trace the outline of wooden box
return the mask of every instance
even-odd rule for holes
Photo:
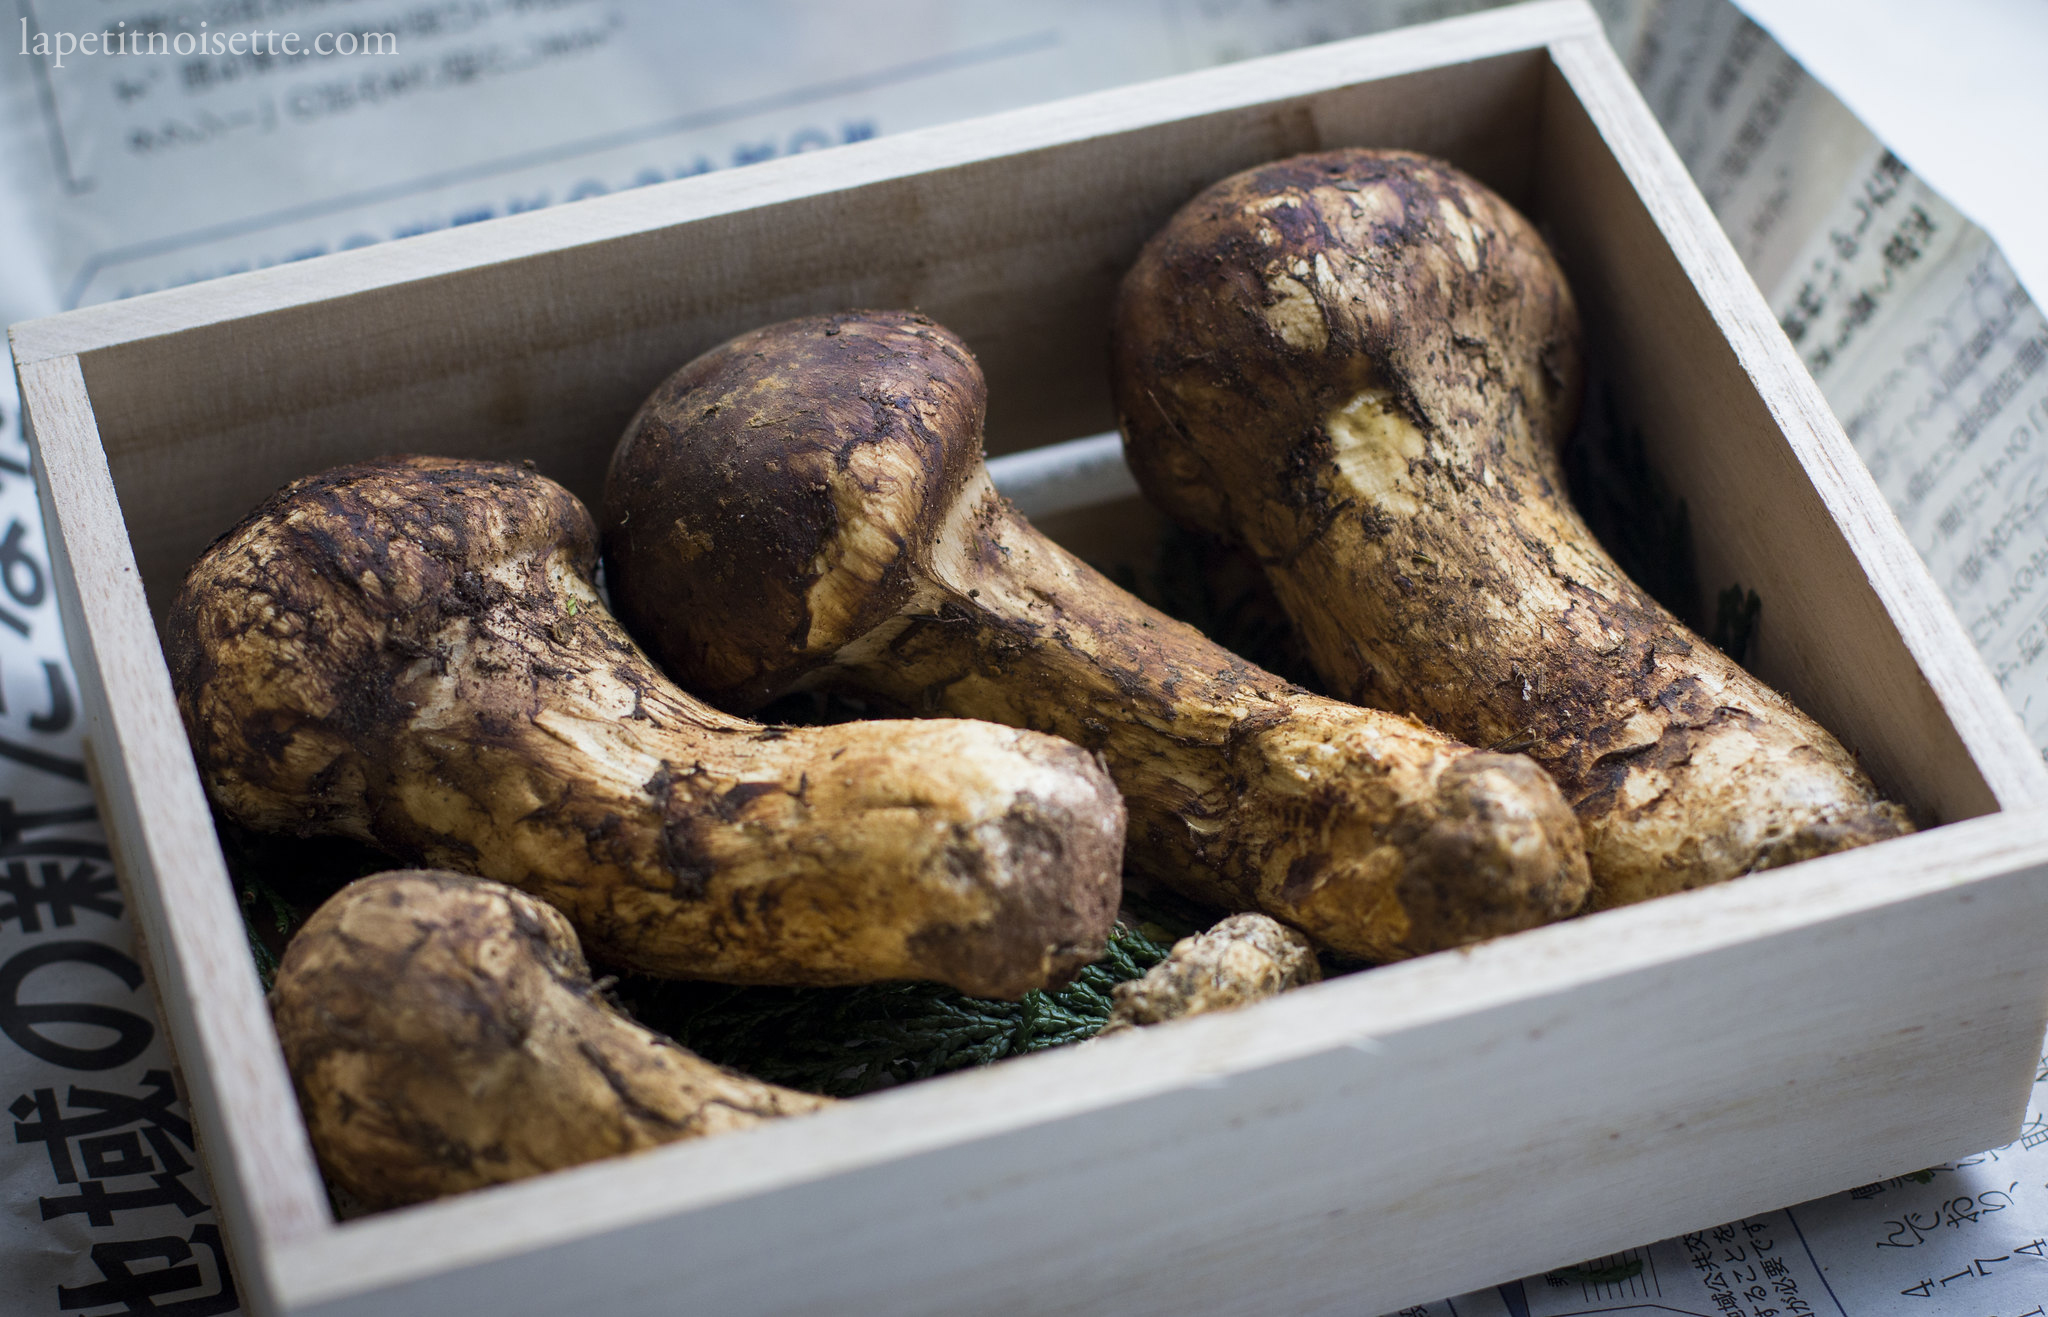
[[[109,825],[142,924],[248,1305],[263,1314],[782,1312],[1381,1312],[1965,1154],[2014,1136],[2048,1006],[2048,943],[2036,912],[2048,888],[2048,776],[1581,2],[1548,0],[105,305],[18,327],[12,336]],[[988,369],[996,451],[1069,439],[1111,426],[1103,359],[1107,300],[1142,240],[1200,186],[1261,160],[1338,144],[1418,147],[1470,168],[1540,221],[1572,274],[1597,354],[1666,480],[1688,501],[1707,585],[1739,580],[1769,601],[1757,666],[1846,741],[1931,830],[1914,837],[1313,987],[1252,1009],[894,1090],[813,1117],[342,1224],[332,1220],[270,1026],[174,702],[152,617],[207,541],[288,478],[352,458],[408,450],[532,459],[591,499],[614,440],[641,397],[677,364],[727,335],[779,317],[856,306],[918,306],[965,335]]]

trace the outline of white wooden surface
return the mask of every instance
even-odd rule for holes
[[[2037,820],[2005,815],[1314,987],[1234,1015],[1206,1017],[873,1096],[811,1118],[366,1220],[286,1250],[287,1296],[323,1316],[484,1307],[497,1312],[1288,1313],[1374,1314],[1927,1165],[2011,1138],[2037,1056],[2048,846]],[[401,1281],[393,1294],[359,1295],[368,1277]]]
[[[259,1312],[638,1311],[1382,1311],[1995,1144],[2015,1128],[2042,1027],[2048,968],[2029,926],[2048,867],[2048,777],[1853,458],[1580,3],[1551,1],[699,179],[91,309],[18,328],[14,338],[54,547],[72,569],[67,617],[94,720],[91,743],[248,1297]],[[996,449],[1069,438],[1109,424],[1101,351],[1109,290],[1144,236],[1200,185],[1261,158],[1339,143],[1412,146],[1452,157],[1527,207],[1556,235],[1595,336],[1697,524],[1709,586],[1733,574],[1766,594],[1764,669],[1832,726],[1929,822],[2009,812],[1692,894],[1340,981],[1250,1010],[865,1099],[812,1119],[337,1227],[331,1224],[268,1026],[149,618],[201,547],[283,480],[340,460],[405,449],[530,458],[590,494],[619,427],[648,387],[704,345],[772,317],[853,305],[917,304],[966,334],[989,369]],[[1931,1107],[1901,1078],[1939,1075],[1946,1102]]]
[[[114,860],[147,951],[153,983],[215,1190],[245,1301],[258,1313],[274,1309],[269,1260],[281,1245],[331,1225],[332,1219],[246,942],[220,851],[95,433],[92,411],[75,357],[20,364],[18,372],[55,576],[80,686],[87,756]]]

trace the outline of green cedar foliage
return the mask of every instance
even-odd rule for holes
[[[977,999],[933,982],[892,983],[843,988],[747,987],[643,978],[624,980],[614,991],[629,1013],[701,1056],[771,1082],[836,1097],[847,1097],[1088,1039],[1108,1021],[1114,985],[1140,976],[1165,956],[1174,938],[1161,924],[1120,921],[1110,939],[1108,953],[1061,990],[1029,992],[1018,1002]]]

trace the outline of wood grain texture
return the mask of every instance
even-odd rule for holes
[[[249,1306],[258,1313],[798,1311],[1384,1311],[1998,1144],[2017,1126],[2048,999],[2036,920],[2048,859],[2033,752],[1854,461],[1580,2],[1560,0],[1260,61],[137,299],[18,328],[14,336],[65,606],[118,846],[165,997]],[[2007,813],[1312,988],[1246,1009],[856,1101],[816,1117],[333,1227],[242,941],[149,616],[204,545],[290,476],[399,448],[537,461],[587,495],[624,420],[659,379],[700,349],[760,322],[851,305],[915,305],[959,328],[989,369],[996,450],[1107,429],[1101,353],[1110,290],[1146,235],[1201,186],[1262,159],[1333,145],[1400,145],[1451,158],[1546,224],[1672,486],[1691,503],[1709,585],[1738,576],[1767,597],[1762,666],[1928,820]],[[1946,1101],[1931,1108],[1901,1076],[1942,1076]]]
[[[333,1317],[485,1306],[497,1314],[876,1311],[959,1314],[1384,1312],[1941,1161],[2014,1138],[2044,1024],[2038,982],[2048,949],[2031,929],[2048,887],[2048,842],[2037,816],[2002,815],[1311,987],[1236,1013],[1196,1018],[866,1098],[797,1122],[353,1223],[286,1253],[293,1309]],[[1942,1118],[1930,1121],[1924,1090],[1900,1076],[1943,1076]]]
[[[247,1303],[259,1312],[271,1303],[276,1281],[271,1262],[278,1248],[328,1227],[332,1219],[241,929],[241,921],[182,726],[98,440],[92,408],[75,358],[23,363],[17,372],[35,460],[35,477],[84,712],[106,830],[116,845],[117,866],[146,945],[174,1055],[178,1062]]]

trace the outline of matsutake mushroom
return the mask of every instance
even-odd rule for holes
[[[1624,575],[1568,502],[1559,458],[1581,398],[1580,329],[1571,291],[1537,231],[1498,196],[1452,166],[1408,152],[1346,149],[1290,158],[1227,178],[1194,198],[1145,247],[1119,289],[1112,333],[1112,379],[1131,466],[1148,497],[1182,523],[1237,540],[1258,557],[1324,681],[1350,700],[1411,714],[1473,744],[1523,748],[1557,780],[1584,825],[1598,906],[1617,905],[1899,835],[1910,827],[1830,734],[1675,619]]]
[[[673,686],[629,639],[594,592],[595,529],[585,508],[564,488],[520,466],[433,457],[401,457],[346,466],[293,482],[212,546],[188,576],[165,625],[170,669],[203,779],[223,812],[257,830],[356,837],[412,863],[471,872],[515,885],[556,905],[605,963],[659,974],[747,983],[833,984],[924,977],[997,998],[1063,982],[1102,953],[1117,910],[1125,811],[1092,755],[1052,737],[981,723],[908,721],[811,728],[766,727],[716,711]]]
[[[832,1100],[762,1082],[710,1063],[630,1020],[603,999],[566,919],[550,905],[500,884],[442,871],[386,872],[359,880],[329,899],[294,936],[282,959],[271,996],[275,1022],[316,1153],[330,1178],[373,1208],[413,1202],[820,1109]]]
[[[1428,952],[1536,925],[1575,912],[1589,887],[1577,828],[1555,787],[1529,760],[1460,746],[1413,721],[1315,696],[1249,663],[1139,601],[1047,540],[993,491],[980,458],[985,387],[978,364],[955,335],[915,313],[876,312],[797,319],[744,334],[685,365],[646,401],[614,456],[606,491],[605,553],[613,602],[671,675],[708,698],[742,711],[801,686],[851,688],[908,711],[980,718],[1056,733],[1101,754],[1131,810],[1131,868],[1224,909],[1265,911],[1349,955],[1381,960]]]

